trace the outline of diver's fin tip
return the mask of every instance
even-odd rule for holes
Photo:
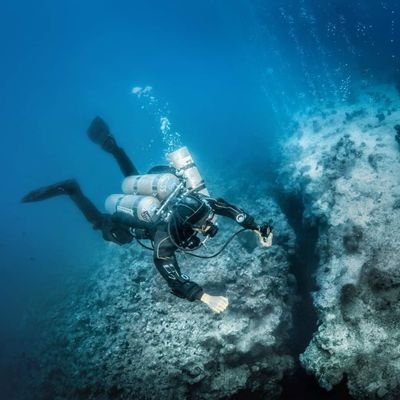
[[[24,196],[20,199],[20,203],[25,203],[32,202],[31,198],[30,198],[29,194],[28,194]]]

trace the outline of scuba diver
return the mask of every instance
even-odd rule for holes
[[[145,175],[140,175],[138,171],[123,149],[119,147],[105,122],[98,116],[91,123],[87,132],[90,139],[115,158],[125,178],[122,185],[123,194],[112,194],[106,199],[105,206],[107,213],[100,212],[96,207],[83,193],[77,181],[73,179],[67,180],[34,190],[24,196],[21,201],[25,203],[39,201],[60,195],[68,195],[95,229],[101,231],[104,239],[122,245],[130,243],[135,239],[144,247],[152,250],[155,265],[161,275],[166,281],[174,295],[191,301],[200,300],[216,313],[224,312],[228,305],[228,298],[221,296],[213,296],[207,293],[180,270],[175,253],[181,251],[202,258],[211,258],[221,253],[230,241],[239,233],[245,230],[254,230],[262,246],[267,247],[272,245],[272,227],[268,224],[258,225],[252,216],[222,199],[215,199],[211,197],[187,148],[183,147],[168,155],[171,166],[155,166]],[[216,215],[226,216],[236,221],[243,228],[232,236],[219,252],[211,256],[203,256],[189,252],[199,249],[210,238],[214,237],[218,230],[216,223]],[[152,247],[144,245],[141,240],[150,240]],[[203,240],[199,239],[199,234],[204,236]]]

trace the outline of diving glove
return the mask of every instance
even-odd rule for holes
[[[207,305],[211,310],[217,313],[221,313],[221,312],[225,311],[229,303],[228,299],[226,297],[220,296],[213,296],[206,294],[208,293],[203,293],[200,299],[200,301],[201,301]]]
[[[273,237],[272,230],[273,229],[271,225],[267,223],[264,223],[255,230],[255,232],[258,236],[260,243],[262,247],[268,247],[272,246],[272,241]]]

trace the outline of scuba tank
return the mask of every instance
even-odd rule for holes
[[[163,214],[160,212],[165,210],[161,205],[161,201],[165,206],[170,200],[172,194],[176,195],[182,185],[179,178],[169,172],[162,174],[154,174],[127,176],[122,183],[122,188],[123,194],[113,194],[108,197],[105,202],[106,211],[111,214],[118,212],[123,213],[131,224],[142,225],[144,223],[152,223],[157,221]]]
[[[165,173],[163,174],[157,174],[139,175],[129,176],[124,179],[122,183],[122,189],[123,193],[128,194],[141,195],[157,197],[161,201],[166,200],[179,184],[179,178],[170,173]]]
[[[122,190],[124,194],[115,194],[111,195],[106,199],[105,206],[108,213],[113,214],[117,212],[122,212],[134,224],[152,223],[161,219],[167,221],[170,219],[172,210],[171,205],[179,198],[190,192],[195,192],[209,197],[209,193],[195,163],[187,147],[183,147],[167,155],[171,164],[177,171],[176,175],[171,173],[138,175],[129,176],[124,179],[122,185]],[[215,215],[212,220],[214,223],[216,219]]]
[[[177,171],[177,175],[183,176],[186,183],[186,187],[189,192],[196,192],[208,197],[210,196],[209,192],[201,175],[187,147],[184,146],[168,154],[167,157],[172,165]],[[211,220],[214,225],[217,223],[217,215],[214,214]]]
[[[189,191],[195,191],[204,195],[209,196],[209,192],[206,188],[204,181],[200,174],[198,169],[189,151],[186,146],[184,146],[175,151],[168,154],[167,157],[173,167],[177,170],[177,174],[183,176],[186,181],[186,186]]]
[[[134,224],[138,224],[143,225],[143,223],[150,223],[155,222],[157,210],[159,209],[161,202],[156,198],[151,196],[147,196],[124,194],[113,194],[108,196],[105,202],[105,208],[108,213],[113,214],[117,212],[122,213],[131,218],[131,222]]]

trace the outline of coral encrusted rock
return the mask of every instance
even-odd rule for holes
[[[83,289],[61,304],[54,307],[52,314],[43,316],[48,322],[46,336],[42,343],[42,349],[35,354],[36,359],[40,359],[41,368],[31,374],[35,384],[30,398],[51,399],[138,399],[226,399],[242,390],[263,392],[270,399],[276,399],[281,391],[280,382],[285,373],[290,373],[294,363],[287,346],[288,332],[291,328],[291,312],[295,282],[288,269],[288,255],[294,244],[294,236],[279,208],[254,186],[246,183],[247,192],[243,194],[232,188],[229,193],[236,193],[235,202],[262,221],[264,214],[274,219],[276,244],[268,249],[253,246],[251,241],[235,239],[221,256],[206,261],[180,254],[178,258],[182,270],[211,294],[226,295],[230,303],[227,311],[219,315],[215,314],[199,301],[191,302],[173,296],[153,265],[151,253],[134,244],[120,248],[110,243],[93,277]],[[208,246],[208,254],[218,250],[239,226],[220,217],[220,234]]]
[[[400,154],[394,128],[400,119],[400,100],[396,90],[386,85],[362,90],[356,103],[349,105],[340,105],[321,111],[313,110],[298,116],[299,130],[285,146],[286,161],[285,174],[287,191],[302,193],[305,209],[304,218],[319,227],[319,237],[317,247],[319,262],[316,277],[318,289],[313,296],[319,319],[319,327],[307,349],[301,356],[301,362],[308,371],[316,376],[321,386],[330,389],[345,378],[351,395],[357,399],[396,399],[400,398],[400,226]],[[316,132],[315,123],[321,128]]]

